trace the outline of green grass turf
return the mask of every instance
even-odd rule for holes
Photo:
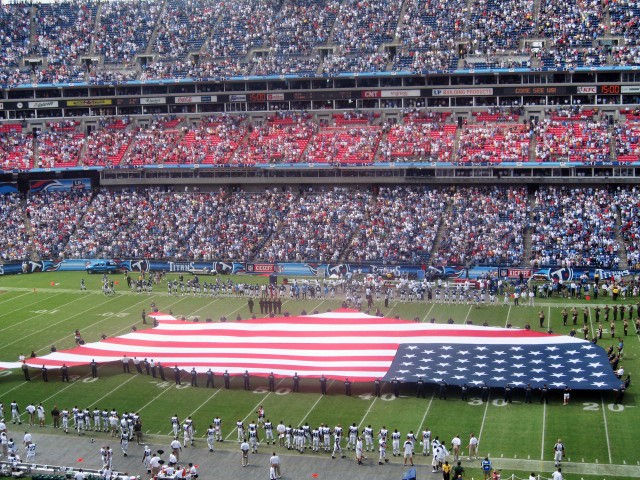
[[[365,425],[418,432],[426,425],[448,445],[455,434],[460,434],[465,447],[470,431],[480,438],[480,454],[496,457],[552,461],[552,447],[558,437],[563,439],[570,462],[621,465],[638,465],[636,429],[640,422],[634,385],[627,391],[624,407],[613,406],[614,393],[574,392],[570,406],[561,405],[561,392],[552,392],[550,405],[523,404],[521,392],[516,392],[513,404],[505,405],[499,390],[493,390],[488,404],[477,399],[479,392],[471,391],[467,402],[460,401],[458,390],[451,388],[448,401],[439,400],[431,387],[426,389],[426,399],[416,398],[414,385],[402,385],[401,398],[395,398],[386,385],[381,399],[372,397],[372,384],[354,384],[352,397],[345,397],[342,382],[329,381],[329,395],[321,397],[318,380],[302,379],[300,393],[291,393],[291,379],[278,380],[276,393],[267,392],[265,379],[252,378],[251,392],[242,391],[242,379],[232,379],[232,390],[204,389],[204,375],[198,389],[188,385],[188,374],[184,374],[185,384],[177,388],[171,374],[165,383],[145,375],[123,374],[119,365],[102,365],[97,380],[90,379],[88,367],[70,368],[73,382],[61,384],[57,371],[49,371],[50,383],[43,383],[35,371],[32,382],[24,382],[21,371],[0,371],[0,400],[7,406],[15,398],[23,408],[30,402],[43,403],[48,411],[55,403],[60,407],[95,407],[141,412],[146,433],[168,437],[171,429],[169,419],[175,412],[182,418],[193,416],[200,437],[215,415],[222,417],[224,436],[235,441],[234,423],[238,419],[248,421],[256,418],[257,406],[264,405],[267,417],[276,425],[282,419],[286,424],[299,425],[306,422],[313,426],[322,422]],[[167,296],[165,283],[158,285],[153,295],[124,292],[124,278],[118,275],[120,293],[110,298],[100,293],[100,277],[70,271],[41,274],[0,277],[0,361],[15,361],[20,353],[45,355],[54,343],[59,350],[74,347],[73,332],[78,328],[87,342],[98,340],[101,334],[112,336],[128,333],[133,325],[141,327],[141,311],[154,301],[160,310],[180,316],[218,319],[224,315],[230,320],[250,317],[245,298],[212,298]],[[457,324],[469,319],[475,324],[486,322],[493,326],[504,326],[508,321],[519,328],[530,322],[533,329],[539,329],[538,313],[541,309],[546,315],[545,330],[551,328],[555,333],[567,334],[572,326],[562,326],[561,309],[579,306],[578,328],[582,323],[582,306],[613,304],[609,298],[586,300],[536,299],[539,305],[532,307],[503,306],[500,298],[496,306],[476,306],[394,302],[384,310],[382,300],[376,302],[385,315],[443,323],[452,317]],[[322,300],[294,301],[287,298],[282,309],[295,314],[339,308],[341,300]],[[640,342],[632,327],[625,341],[625,357],[622,363],[635,380]],[[266,283],[265,277],[234,277],[235,281]],[[606,347],[614,342],[607,330],[600,344]],[[79,292],[80,278],[85,278],[88,292]],[[469,470],[477,479],[481,473],[474,468]],[[222,385],[222,378],[216,377],[217,387]],[[627,299],[625,303],[635,303],[640,299]]]

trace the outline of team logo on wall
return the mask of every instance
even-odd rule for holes
[[[304,266],[308,268],[310,272],[313,276],[317,276],[318,270],[320,266],[320,264],[316,263],[305,263]]]
[[[233,273],[234,267],[233,269],[233,264],[224,262],[214,262],[214,268],[216,272],[216,273],[228,275]]]
[[[348,264],[329,265],[331,264],[327,265],[327,272],[329,276],[336,275],[338,276],[345,275],[351,271],[350,265]]]
[[[29,265],[28,267],[30,273],[39,272],[44,272],[55,271],[59,269],[62,261],[55,262],[53,261],[46,260],[42,261],[29,261]]]

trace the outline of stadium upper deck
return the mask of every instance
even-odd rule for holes
[[[333,75],[372,72],[418,73],[497,69],[564,70],[604,67],[614,68],[640,66],[640,2],[629,0],[606,1],[496,0],[384,0],[377,1],[331,0],[235,0],[210,2],[203,0],[133,0],[100,2],[80,1],[2,4],[0,14],[0,84],[7,86],[48,83],[103,82],[173,78],[207,78],[256,75]]]

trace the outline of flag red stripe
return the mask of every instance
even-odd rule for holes
[[[431,338],[442,336],[477,338],[496,338],[549,337],[546,333],[523,330],[495,330],[491,329],[465,330],[445,329],[423,330],[390,330],[358,331],[296,330],[291,331],[281,330],[242,330],[230,328],[226,329],[182,330],[162,330],[161,326],[156,329],[139,332],[166,336],[223,336],[246,337],[266,337],[270,336],[290,338],[309,337],[346,337],[351,336],[359,338],[366,337],[426,337]]]
[[[103,341],[107,343],[121,345],[139,346],[153,348],[162,348],[171,346],[198,349],[201,348],[229,348],[246,349],[255,348],[258,344],[254,343],[237,342],[233,341],[229,342],[183,342],[167,343],[167,341],[158,341],[138,339],[133,339],[121,337],[116,337]],[[302,343],[296,342],[278,343],[271,342],[259,344],[261,349],[285,350],[352,350],[361,349],[368,350],[372,349],[381,350],[388,350],[397,349],[398,343],[352,344],[342,344]],[[150,330],[149,333],[156,333]]]
[[[67,354],[88,357],[100,357],[105,356],[116,357],[133,356],[157,359],[168,358],[193,358],[212,357],[217,356],[226,358],[269,359],[297,360],[302,361],[315,361],[319,362],[330,361],[336,361],[340,359],[324,356],[306,356],[281,353],[272,353],[266,354],[245,352],[247,353],[228,353],[224,352],[216,353],[193,352],[185,353],[180,352],[174,353],[167,353],[156,350],[151,350],[147,352],[129,352],[124,350],[118,351],[103,350],[93,348],[81,347],[65,352]],[[379,355],[373,356],[369,355],[342,357],[343,361],[392,361],[396,354],[383,356]]]

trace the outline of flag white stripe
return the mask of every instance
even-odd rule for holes
[[[233,346],[213,348],[195,348],[186,346],[182,346],[178,343],[169,344],[160,350],[156,347],[149,347],[141,345],[130,345],[106,343],[103,342],[99,343],[86,344],[85,347],[102,351],[106,354],[110,352],[125,352],[127,355],[141,353],[148,354],[152,352],[161,352],[165,354],[181,354],[196,353],[204,355],[202,356],[215,354],[219,355],[233,353],[238,353],[238,348]],[[251,347],[250,353],[258,355],[274,355],[278,354],[295,356],[300,357],[358,357],[363,356],[365,351],[367,356],[384,356],[395,355],[396,348],[383,349],[349,350],[344,349],[340,350],[326,349],[295,349],[271,348],[267,345],[261,344],[260,347]]]
[[[209,342],[234,344],[239,343],[265,345],[272,343],[291,343],[291,349],[295,349],[295,344],[355,344],[359,345],[378,344],[428,343],[462,344],[485,344],[498,345],[502,344],[515,345],[550,345],[574,343],[579,344],[585,343],[582,340],[567,336],[508,337],[434,335],[428,332],[423,332],[414,336],[400,335],[370,336],[364,335],[362,331],[353,336],[322,336],[318,335],[289,337],[279,336],[277,332],[270,336],[255,336],[245,337],[240,334],[236,336],[222,335],[212,333],[208,335],[158,335],[152,332],[147,333],[139,332],[128,334],[121,338],[127,339],[160,342],[171,344],[205,343]]]

